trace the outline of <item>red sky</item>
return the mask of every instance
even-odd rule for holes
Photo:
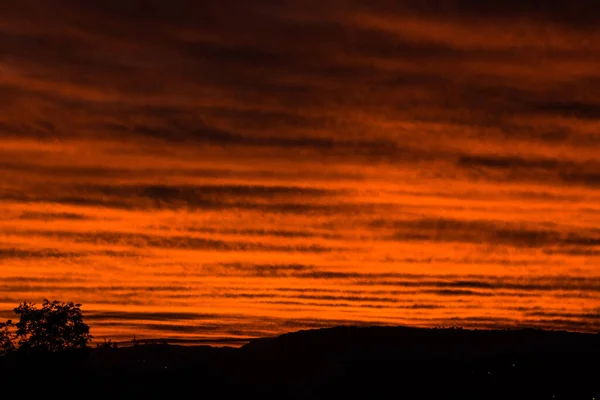
[[[503,327],[527,326],[584,331],[600,330],[600,11],[596,2],[564,3],[533,1],[352,1],[131,1],[19,0],[0,4],[0,316],[8,317],[15,304],[47,298],[81,302],[96,336],[194,339],[266,336],[303,328],[348,324],[400,324],[424,326]]]

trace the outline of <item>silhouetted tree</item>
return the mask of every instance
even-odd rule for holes
[[[30,349],[53,352],[71,349],[86,348],[88,343],[93,339],[88,325],[83,322],[80,305],[72,302],[64,303],[55,300],[51,302],[45,298],[41,310],[32,303],[24,302],[14,309],[15,313],[20,316],[20,320],[15,325],[19,348],[25,350]]]
[[[15,349],[12,332],[9,330],[13,327],[11,319],[4,323],[0,323],[0,356],[6,355]]]
[[[96,345],[96,348],[100,349],[109,350],[113,350],[118,348],[118,347],[117,343],[111,341],[113,340],[110,339],[104,339],[104,342],[100,344],[100,343]]]

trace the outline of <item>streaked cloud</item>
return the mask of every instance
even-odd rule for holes
[[[438,2],[373,0],[369,2],[327,0],[309,5],[294,0],[142,2],[58,0],[51,5],[37,0],[25,0],[4,5],[0,14],[0,254],[0,315],[9,314],[16,302],[54,297],[83,302],[97,337],[166,337],[180,341],[236,339],[337,324],[459,325],[478,328],[524,326],[591,331],[599,330],[600,194],[600,94],[600,19],[596,2],[565,3],[529,1],[515,2],[456,0]]]

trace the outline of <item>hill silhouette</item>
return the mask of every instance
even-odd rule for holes
[[[395,398],[420,399],[600,399],[600,335],[527,329],[494,331],[453,329],[426,329],[402,327],[336,327],[325,329],[300,331],[271,338],[255,339],[240,348],[154,344],[116,348],[102,348],[70,351],[58,354],[13,355],[0,359],[2,387],[9,391],[23,389],[17,382],[28,381],[27,394],[76,398],[104,396],[119,398],[198,397],[284,399],[351,399]]]

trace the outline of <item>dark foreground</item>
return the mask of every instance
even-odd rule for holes
[[[23,398],[129,398],[308,399],[514,399],[600,399],[600,335],[531,330],[509,331],[472,331],[456,329],[372,328],[339,327],[330,329],[297,332],[270,339],[255,340],[240,348],[187,347],[167,345],[146,345],[115,349],[92,349],[87,352],[49,356],[39,355],[15,356],[0,358],[0,385],[2,397],[6,398],[13,394]]]

